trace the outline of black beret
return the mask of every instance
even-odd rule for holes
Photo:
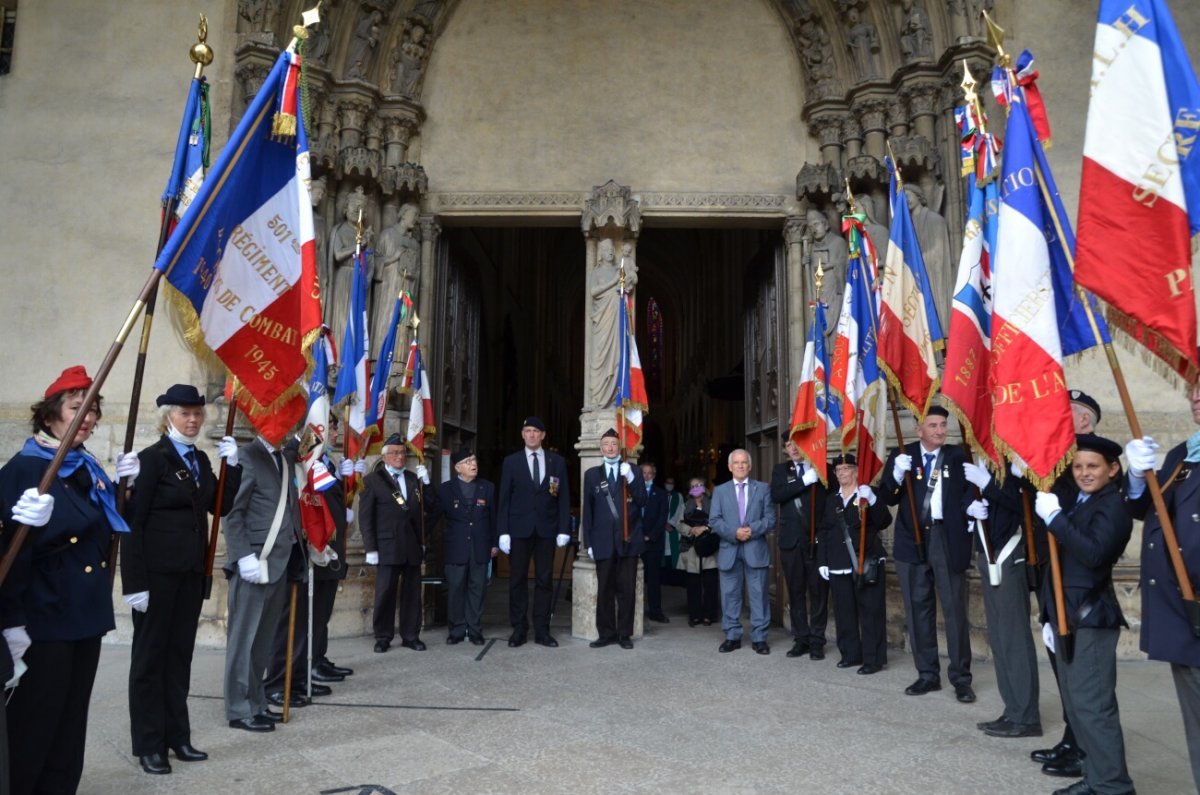
[[[613,428],[610,428],[604,432],[601,437],[602,439],[607,438],[614,438],[619,439],[620,437],[617,431]]]
[[[844,464],[855,466],[857,466],[856,457],[852,454],[844,454],[836,456],[829,462],[831,467],[835,467]]]
[[[474,452],[470,447],[464,446],[454,451],[451,455],[451,464],[454,466],[466,459],[474,456]]]
[[[156,398],[156,405],[160,407],[168,405],[181,406],[204,406],[206,401],[195,386],[188,384],[175,384],[168,388],[165,393]]]
[[[1076,443],[1078,451],[1089,451],[1099,453],[1108,461],[1118,461],[1123,449],[1120,444],[1112,440],[1090,433],[1076,435]]]
[[[400,433],[392,433],[385,441],[383,446],[399,446],[403,449],[405,446],[405,439]]]
[[[522,427],[532,427],[540,431],[546,431],[545,426],[541,419],[535,416],[529,416],[524,419]]]
[[[1089,395],[1080,390],[1073,389],[1069,391],[1070,401],[1085,406],[1094,412],[1097,424],[1101,418],[1101,410],[1097,401]]]
[[[932,405],[925,416],[939,416],[947,418],[949,417],[949,411],[941,405]]]

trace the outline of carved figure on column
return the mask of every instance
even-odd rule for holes
[[[848,256],[848,247],[844,239],[831,233],[828,220],[824,212],[811,208],[806,215],[810,245],[805,264],[807,271],[805,278],[811,281],[819,264],[822,269],[823,277],[819,299],[826,304],[826,326],[830,333],[835,332],[845,285]]]
[[[905,184],[906,198],[926,267],[939,317],[945,328],[955,275],[954,270],[956,263],[952,258],[948,224],[943,217],[928,206],[928,200],[921,188],[915,185]]]
[[[404,34],[403,41],[393,54],[390,92],[410,98],[414,97],[424,70],[428,49],[425,42],[426,32],[425,27],[417,21]]]
[[[345,79],[367,79],[378,44],[383,16],[379,10],[371,10],[369,14],[365,14],[356,26],[350,45],[346,65]]]
[[[262,31],[267,0],[239,0],[238,9],[237,33]]]
[[[922,60],[929,60],[932,56],[932,30],[930,20],[927,12],[913,0],[902,0],[903,19],[900,30],[900,44],[903,58],[906,63]]]
[[[846,17],[847,25],[847,45],[854,59],[859,77],[864,80],[880,77],[878,58],[880,50],[880,40],[875,26],[861,19],[859,10],[852,6],[847,11]]]
[[[371,357],[376,359],[384,338],[388,332],[395,301],[402,290],[413,293],[421,259],[421,246],[414,233],[419,213],[418,205],[407,203],[398,209],[393,203],[384,207],[383,228],[376,243],[373,269],[375,281],[374,296],[372,303],[370,339],[372,348]]]
[[[887,249],[890,234],[888,226],[879,223],[880,219],[886,221],[886,216],[876,215],[874,199],[868,195],[855,195],[855,200],[860,210],[866,217],[865,227],[867,234],[875,248],[881,266],[882,265]]]
[[[819,86],[833,84],[836,80],[836,66],[833,55],[833,48],[828,35],[823,26],[816,19],[808,18],[801,25],[798,34],[803,61],[809,80],[810,90]]]
[[[319,287],[322,295],[323,307],[331,288],[331,274],[327,272],[326,244],[327,226],[324,213],[321,207],[326,189],[326,183],[324,178],[318,177],[310,180],[310,199],[313,209],[314,239],[318,269]]]
[[[327,1],[321,4],[319,23],[309,29],[309,37],[305,52],[311,63],[324,66],[327,61],[331,47],[332,39],[332,34],[336,26],[335,7],[331,7]]]
[[[343,340],[353,280],[353,258],[356,247],[356,224],[360,210],[366,211],[366,197],[361,186],[348,195],[344,217],[334,228],[329,238],[327,271],[331,274],[329,297],[324,309],[326,323],[332,329],[335,345],[341,346]],[[374,232],[368,225],[364,230],[363,249],[369,248]]]
[[[616,379],[621,345],[618,339],[620,303],[618,292],[620,280],[620,264],[616,257],[613,239],[603,238],[597,245],[596,261],[588,279],[589,323],[591,354],[588,365],[590,389],[589,404],[592,408],[603,408],[612,405],[616,394]],[[626,289],[636,286],[638,268],[630,255],[625,264]]]

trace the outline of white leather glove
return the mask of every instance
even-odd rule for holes
[[[892,475],[895,482],[900,483],[903,481],[904,475],[912,469],[912,456],[902,453],[897,455],[893,467]]]
[[[365,556],[365,564],[375,566],[379,564],[379,555],[377,551],[373,552],[367,552]]]
[[[967,481],[981,490],[985,490],[991,480],[991,474],[983,467],[969,462],[963,463],[964,475]]]
[[[858,487],[857,494],[858,499],[867,501],[868,505],[874,505],[877,499],[874,490],[869,485],[863,484]]]
[[[810,486],[814,484],[818,481],[818,475],[814,467],[806,464],[804,466],[804,472],[802,478],[802,484],[805,486]]]
[[[499,536],[498,545],[500,550],[507,555],[511,553],[511,536],[507,534]]]
[[[568,544],[570,540],[570,536],[567,534],[558,534],[556,537],[556,543],[557,547],[564,547]]]
[[[237,441],[231,436],[224,436],[218,444],[218,457],[224,460],[229,467],[237,467],[239,462]]]
[[[31,640],[26,630],[25,626],[17,626],[3,629],[3,636],[9,648],[14,664],[18,663],[31,645]]]
[[[116,461],[116,474],[118,479],[125,479],[125,477],[135,481],[140,471],[140,461],[136,453],[131,452],[118,454]]]
[[[54,504],[54,497],[49,494],[39,495],[36,488],[31,487],[25,490],[14,507],[12,513],[12,517],[15,522],[31,527],[41,527],[47,524],[51,516]]]
[[[342,478],[349,477],[354,474],[355,464],[354,460],[347,458],[342,460],[342,461],[338,468],[338,473]]]
[[[149,602],[149,591],[137,592],[139,593],[128,594],[123,596],[124,601],[134,610],[145,613],[147,611]]]
[[[1149,436],[1132,440],[1126,445],[1124,450],[1129,467],[1129,473],[1131,477],[1144,478],[1144,473],[1154,468],[1156,461],[1156,452],[1161,446]]]
[[[984,520],[988,519],[988,505],[987,500],[974,500],[968,507],[966,511],[967,515],[975,519]]]
[[[430,477],[427,469],[423,464],[416,467],[416,476],[426,485],[430,485]]]
[[[1038,492],[1035,501],[1035,510],[1039,517],[1048,525],[1049,525],[1054,517],[1061,509],[1060,503],[1058,497],[1052,493],[1048,492]]]
[[[257,555],[251,554],[243,557],[238,560],[239,575],[245,582],[257,584],[261,579],[261,568],[259,559]]]
[[[821,578],[828,581],[830,577],[830,570],[828,566],[818,566],[818,572]]]
[[[594,560],[593,550],[592,547],[588,547],[587,552],[589,559]]]
[[[623,462],[620,467],[620,474],[626,479],[627,483],[632,483],[634,479],[634,474],[631,466],[627,463]]]
[[[354,470],[355,474],[361,475],[365,474],[367,469],[367,463],[365,459],[359,459],[354,462]]]
[[[346,510],[346,520],[347,524],[351,524],[354,520],[355,514],[354,509],[347,507]]]
[[[1020,478],[1024,477],[1024,470],[1016,463],[1014,462],[1010,464],[1010,472],[1015,476]]]
[[[1042,628],[1042,638],[1045,646],[1050,652],[1054,653],[1056,649],[1055,629],[1051,623],[1045,623]]]
[[[337,560],[338,556],[331,546],[327,545],[324,550],[318,551],[312,544],[308,545],[310,559],[314,566],[328,566],[332,561]]]

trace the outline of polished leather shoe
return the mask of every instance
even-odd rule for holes
[[[819,661],[824,659],[825,655],[822,647],[810,647],[809,658],[814,661]]]
[[[1030,753],[1030,758],[1035,762],[1040,764],[1055,763],[1067,757],[1076,755],[1076,748],[1070,743],[1064,742],[1060,742],[1052,748],[1046,749],[1039,749]]]
[[[281,713],[277,713],[268,709],[261,713],[256,717],[259,719],[274,724],[283,722],[283,717]]]
[[[508,646],[513,648],[522,646],[526,643],[527,639],[525,634],[512,633],[508,640]]]
[[[727,653],[741,648],[741,640],[736,640],[726,639],[719,647],[718,651],[721,653]]]
[[[589,648],[602,648],[611,645],[617,641],[613,638],[600,638],[589,643]]]
[[[485,644],[484,638],[480,635],[472,635],[468,637],[470,643],[477,646],[481,646]]]
[[[629,650],[633,649],[634,645],[630,637],[622,637],[618,639],[618,644],[622,649]]]
[[[183,743],[179,745],[170,747],[178,760],[189,762],[208,760],[208,754],[200,751],[196,749],[188,743]]]
[[[1018,724],[1009,722],[1005,725],[997,726],[988,726],[983,729],[984,733],[991,737],[1010,738],[1037,737],[1042,736],[1043,732],[1040,724]]]
[[[1078,755],[1073,754],[1072,756],[1062,758],[1055,762],[1042,765],[1042,773],[1050,776],[1059,777],[1077,778],[1083,775],[1081,759]]]
[[[312,673],[312,681],[320,683],[342,682],[346,679],[344,675],[326,673],[314,666]]]
[[[547,634],[536,638],[535,642],[539,645],[552,648],[557,647],[559,644],[553,636]]]
[[[446,639],[446,645],[455,645],[463,642],[465,638],[462,636],[448,636]]]
[[[401,646],[416,651],[422,651],[427,649],[426,645],[421,640],[417,639],[415,640],[407,641],[402,641]]]
[[[843,659],[839,661],[836,665],[837,668],[842,669],[863,665],[861,661],[851,661]]]
[[[1059,789],[1054,791],[1052,795],[1095,795],[1095,790],[1089,786],[1085,780],[1080,780],[1068,787]]]
[[[645,618],[660,623],[670,623],[670,619],[664,614],[659,612],[657,613],[647,613]]]
[[[883,666],[874,664],[864,664],[855,672],[860,675],[872,675],[881,671]]]
[[[989,727],[997,728],[1003,726],[1010,725],[1010,721],[1003,714],[998,718],[991,721],[982,721],[976,723],[976,728],[982,731]]]
[[[792,658],[800,657],[808,653],[810,650],[808,643],[804,641],[795,641],[793,646],[786,654],[787,657]]]
[[[310,701],[307,696],[293,693],[289,701],[290,708],[302,708],[309,705]],[[266,698],[266,702],[274,706],[282,707],[284,703],[284,695],[282,691],[277,691],[267,694]]]
[[[930,692],[941,690],[940,682],[932,680],[919,679],[905,689],[905,694],[915,696],[923,695]]]
[[[701,619],[688,618],[688,627],[695,627],[701,623]]]
[[[332,695],[332,690],[329,686],[317,683],[315,678],[311,688],[312,697]],[[306,683],[300,683],[293,691],[293,700],[298,696],[307,696],[307,692],[308,688]]]
[[[270,732],[275,730],[275,724],[258,716],[249,718],[237,719],[229,721],[229,727],[254,732]]]
[[[171,768],[164,754],[157,753],[140,756],[139,761],[143,770],[147,773],[152,774],[167,774],[171,773]]]
[[[327,659],[323,659],[316,667],[320,669],[324,675],[339,675],[345,677],[353,676],[354,672],[353,669],[336,665]]]
[[[961,684],[954,686],[955,696],[960,703],[972,703],[976,701],[976,695],[970,685]]]
[[[390,642],[383,640],[377,640],[374,646],[374,651],[377,653],[384,653],[390,650]]]
[[[757,654],[764,655],[770,655],[770,648],[768,642],[763,641],[763,642],[752,642],[752,648]]]

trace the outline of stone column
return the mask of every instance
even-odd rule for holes
[[[881,162],[886,154],[886,125],[887,103],[881,99],[870,99],[855,105],[854,111],[859,119],[865,139],[865,152]]]
[[[798,379],[802,369],[808,319],[807,307],[810,293],[802,260],[803,250],[803,239],[806,227],[804,218],[790,215],[786,220],[783,229],[783,235],[786,245],[786,253],[788,332],[786,343],[788,348],[787,375],[780,393],[785,396],[790,394]]]
[[[839,114],[816,116],[809,124],[809,129],[819,139],[823,162],[839,169],[842,165],[842,126],[843,116]]]

